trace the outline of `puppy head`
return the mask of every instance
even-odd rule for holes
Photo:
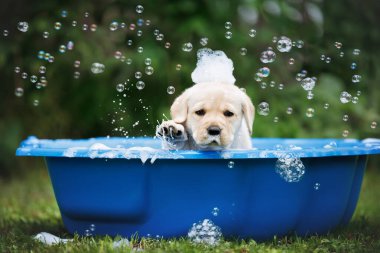
[[[235,85],[215,83],[201,83],[195,85],[188,89],[175,100],[171,108],[171,115],[173,120],[177,123],[184,124],[188,132],[192,137],[195,142],[200,148],[211,149],[220,149],[227,148],[233,143],[234,139],[241,127],[242,122],[251,134],[254,117],[254,107],[249,97]]]

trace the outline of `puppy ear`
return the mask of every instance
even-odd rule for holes
[[[243,96],[243,102],[242,107],[243,115],[249,131],[250,135],[252,134],[253,125],[255,113],[255,109],[250,98],[244,93]]]
[[[172,105],[170,109],[171,116],[173,121],[179,124],[185,122],[187,118],[188,108],[188,103],[187,103],[189,95],[187,94],[189,93],[187,89],[186,91],[176,98]]]

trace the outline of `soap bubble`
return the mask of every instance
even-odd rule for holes
[[[344,138],[348,137],[349,133],[349,131],[348,130],[344,130],[342,133],[342,135]]]
[[[62,25],[60,22],[56,22],[54,26],[55,31],[56,30],[60,30],[62,26]]]
[[[311,100],[312,98],[313,100],[314,95],[315,94],[311,91],[308,91],[307,95],[307,99]]]
[[[335,42],[334,44],[337,49],[340,49],[342,47],[342,43],[340,42]]]
[[[88,29],[88,25],[87,24],[83,24],[82,29],[83,31],[87,31]]]
[[[135,30],[135,23],[134,25],[133,23],[129,25],[129,29],[132,31]]]
[[[329,108],[329,104],[327,103],[324,104],[324,109],[328,109]]]
[[[91,69],[92,73],[97,74],[103,73],[105,69],[105,65],[100,63],[99,63],[96,62],[92,64]]]
[[[166,42],[164,46],[166,47],[164,48],[168,48],[166,49],[170,48],[171,44],[170,42]]]
[[[91,224],[90,226],[90,230],[93,231],[97,230],[96,229],[96,228],[95,224]]]
[[[182,66],[181,64],[177,64],[176,67],[177,72],[178,71],[181,70]]]
[[[377,122],[374,121],[370,123],[372,124],[370,125],[371,129],[375,129],[377,126]]]
[[[290,153],[282,155],[281,155],[276,162],[275,167],[275,171],[287,182],[291,183],[295,182],[299,182],[305,173],[305,167],[301,159]]]
[[[356,56],[360,54],[360,49],[354,49],[353,51],[353,55],[357,55]]]
[[[293,113],[293,108],[292,107],[288,107],[286,111],[287,115],[288,113],[289,115]]]
[[[22,97],[24,93],[24,89],[20,87],[17,87],[15,90],[15,96],[18,97]]]
[[[278,123],[279,119],[277,116],[275,117],[274,117],[273,121],[274,123]]]
[[[146,58],[144,61],[145,65],[149,66],[150,64],[151,66],[151,62],[152,62],[150,58]]]
[[[313,90],[313,89],[315,86],[315,82],[312,78],[308,77],[306,78],[305,78],[301,81],[301,85],[304,90],[309,91]]]
[[[76,27],[77,23],[78,22],[74,20],[73,22],[72,20],[72,26],[75,27]]]
[[[143,26],[144,22],[144,20],[140,18],[137,20],[137,25],[139,26]]]
[[[136,34],[137,34],[138,37],[141,37],[143,33],[141,30],[138,30]]]
[[[289,52],[291,50],[292,46],[292,41],[288,38],[284,36],[280,36],[282,37],[277,41],[277,49],[281,52]]]
[[[331,62],[331,58],[330,57],[326,57],[325,61],[326,63],[330,63]]]
[[[36,106],[40,105],[39,104],[39,100],[38,99],[34,99],[33,101],[33,105]]]
[[[30,77],[30,81],[33,83],[36,83],[38,79],[37,76],[33,75]]]
[[[89,229],[86,229],[85,232],[85,236],[88,237],[92,235]]]
[[[284,84],[278,84],[278,88],[279,90],[283,90],[284,88]]]
[[[136,79],[140,79],[142,77],[142,73],[138,71],[136,72],[135,73],[135,77]]]
[[[68,41],[66,48],[69,50],[73,50],[74,46],[74,42],[70,41]]]
[[[324,61],[326,57],[325,56],[323,53],[320,57],[321,60]]]
[[[269,108],[269,104],[266,102],[261,102],[258,106],[258,114],[263,116],[267,116],[268,115],[270,110]]]
[[[175,93],[175,87],[173,86],[169,86],[167,89],[167,93],[171,95]]]
[[[350,117],[349,116],[347,114],[343,115],[343,119],[342,117],[343,121],[347,122],[349,118]]]
[[[344,56],[344,52],[340,52],[339,56],[342,57]]]
[[[240,50],[240,54],[243,56],[245,56],[247,53],[247,49],[245,48],[241,48]]]
[[[49,32],[45,31],[44,33],[43,31],[43,38],[47,39],[49,36]]]
[[[277,36],[273,36],[272,41],[274,43],[276,43],[278,40]]]
[[[25,22],[19,22],[17,26],[17,29],[22,32],[27,32],[29,28],[29,24],[28,23],[24,21]]]
[[[274,82],[276,81],[271,81],[270,83],[270,87],[274,88],[276,83]]]
[[[268,63],[271,63],[275,61],[276,57],[276,55],[274,51],[270,49],[267,50],[262,52],[260,58],[261,62],[266,63],[264,64]]]
[[[211,212],[213,216],[218,216],[219,212],[219,208],[218,207],[214,207],[212,211]]]
[[[291,66],[292,65],[295,63],[295,59],[294,58],[290,58],[288,62]]]
[[[156,36],[156,40],[158,41],[162,41],[164,39],[164,35],[161,33],[160,33]]]
[[[227,31],[225,34],[225,38],[230,39],[232,38],[232,32],[231,31]]]
[[[133,42],[132,40],[128,40],[127,43],[128,46],[130,46],[134,43]]]
[[[259,77],[268,77],[270,73],[270,69],[267,67],[263,67],[259,69],[257,73]]]
[[[357,104],[359,100],[360,99],[356,96],[354,96],[353,98],[352,96],[352,101],[350,101],[354,104]]]
[[[88,18],[89,16],[89,12],[85,12],[84,15],[85,18]]]
[[[267,86],[266,82],[261,82],[260,85],[261,90],[262,89],[266,89],[267,87]]]
[[[80,72],[76,71],[74,73],[74,79],[79,79],[80,76]]]
[[[248,35],[253,38],[254,37],[256,36],[256,30],[254,29],[250,29]]]
[[[116,31],[117,30],[119,25],[118,22],[114,21],[110,23],[109,28],[111,31]]]
[[[203,37],[200,39],[200,43],[202,46],[206,46],[208,42],[208,38],[207,37]]]
[[[128,65],[132,64],[132,59],[129,58],[128,57],[126,61],[127,65]]]
[[[144,11],[144,7],[141,5],[137,5],[136,7],[136,11],[139,15],[140,14]]]
[[[353,71],[354,70],[357,68],[357,64],[353,62],[350,67]]]
[[[225,23],[225,28],[227,29],[231,29],[232,25],[232,23],[228,21]]]
[[[346,91],[343,91],[340,96],[340,99],[341,103],[347,103],[351,101],[352,97],[352,95]]]
[[[25,72],[24,71],[21,75],[22,79],[27,79],[28,78],[28,74]]]
[[[9,35],[9,31],[5,29],[3,31],[3,36],[6,37]]]
[[[145,85],[145,83],[144,82],[140,80],[140,82],[139,80],[136,84],[136,88],[139,90],[140,90],[144,89]]]
[[[150,26],[151,22],[151,21],[147,19],[145,22],[146,26]]]
[[[296,47],[300,49],[304,46],[304,42],[302,40],[298,40],[296,43]]]
[[[61,45],[59,48],[59,52],[61,53],[65,53],[66,51],[66,46],[65,45]]]
[[[361,95],[361,91],[359,89],[357,92],[357,96],[360,96]]]
[[[314,116],[315,110],[313,108],[309,108],[306,110],[306,114],[305,115],[310,118]]]
[[[220,241],[222,236],[221,229],[212,222],[211,220],[206,219],[204,220],[193,224],[192,228],[191,228],[188,233],[188,237],[192,243],[200,243],[208,245],[213,246],[217,245]]]
[[[140,53],[144,52],[143,51],[143,46],[142,48],[141,46],[137,48],[137,52]]]
[[[20,67],[16,66],[14,70],[15,72],[16,73],[20,73],[21,69]]]
[[[97,25],[95,24],[91,24],[90,29],[93,33],[94,32],[97,30]]]
[[[315,183],[314,185],[314,189],[317,190],[319,190],[320,186],[320,183]]]
[[[74,66],[75,68],[79,68],[80,64],[80,62],[81,61],[77,60],[74,62]]]
[[[361,81],[361,76],[359,75],[353,75],[352,77],[352,81],[353,83],[357,83]]]
[[[148,75],[152,75],[154,72],[154,68],[151,66],[147,66],[145,69],[145,73]]]
[[[68,14],[69,13],[65,10],[62,10],[61,13],[61,17],[66,18]]]
[[[123,92],[125,88],[124,84],[120,83],[116,85],[116,90],[119,92]]]
[[[192,51],[193,47],[192,43],[188,42],[186,43],[184,43],[182,47],[182,50],[186,52],[188,52]]]
[[[115,59],[120,59],[122,55],[123,54],[119,51],[116,51],[114,54]]]
[[[232,167],[233,169],[235,165],[234,161],[229,161],[228,164],[228,168],[232,169]]]

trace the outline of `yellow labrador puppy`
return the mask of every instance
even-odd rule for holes
[[[163,138],[163,148],[168,149],[193,149],[210,150],[233,149],[251,149],[251,137],[254,118],[254,107],[249,97],[241,90],[233,84],[222,83],[218,82],[205,82],[196,84],[186,90],[178,97],[175,100],[171,107],[171,114],[172,120],[165,121],[157,127],[156,136]]]

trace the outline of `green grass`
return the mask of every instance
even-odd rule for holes
[[[91,237],[85,238],[74,235],[74,242],[64,245],[46,246],[31,239],[32,236],[42,231],[46,231],[65,238],[73,238],[66,232],[61,220],[46,170],[35,170],[7,181],[0,179],[0,252],[127,252],[134,251],[129,247],[112,249],[113,238],[107,237]],[[257,243],[252,240],[236,240],[224,241],[216,247],[208,247],[204,245],[194,245],[185,239],[161,240],[132,238],[132,242],[135,247],[143,248],[145,252],[268,252],[380,252],[380,172],[373,169],[366,172],[359,202],[353,219],[348,227],[340,229],[324,236],[313,236],[306,238],[291,236],[283,238],[274,238],[270,241],[263,243]]]

